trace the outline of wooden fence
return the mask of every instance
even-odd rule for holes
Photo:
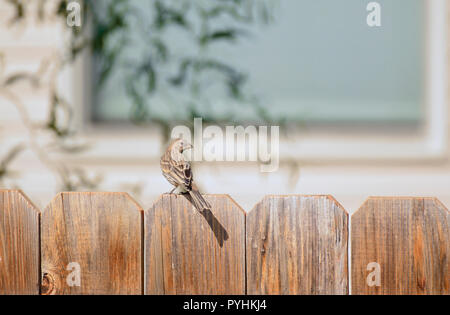
[[[342,294],[349,294],[351,285],[351,294],[449,294],[450,246],[450,213],[436,198],[384,197],[370,198],[350,218],[343,207],[332,196],[267,196],[246,214],[238,204],[226,195],[206,195],[212,207],[211,211],[201,213],[195,210],[187,198],[180,195],[163,195],[148,209],[144,209],[125,193],[60,193],[41,213],[21,191],[0,191],[0,294]],[[351,277],[348,268],[348,248],[351,247]],[[351,241],[349,246],[349,219],[351,219]]]

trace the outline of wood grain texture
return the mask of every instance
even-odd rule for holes
[[[267,196],[255,206],[253,210],[247,214],[247,237],[246,241],[247,251],[247,294],[348,294],[348,213],[330,196],[311,196],[293,195],[291,196]]]
[[[450,234],[450,213],[436,198],[388,197],[373,197],[368,199],[352,217],[352,294],[449,294]],[[369,286],[366,280],[373,269],[367,270],[367,265],[372,262],[380,264],[380,286],[375,285]]]
[[[96,193],[82,192],[80,193],[60,193],[49,205],[42,214],[42,250],[43,294],[143,294],[142,277],[143,268],[142,263],[143,211],[126,193]],[[74,262],[78,263],[81,268],[81,286],[68,286],[67,278],[73,270],[66,270],[69,264]]]
[[[212,207],[211,212],[202,214],[195,209],[185,196],[165,194],[161,196],[149,210],[145,212],[145,294],[245,294],[245,213],[228,195],[206,195],[205,197]]]
[[[0,295],[39,295],[40,266],[39,243],[39,225],[40,213],[37,209],[22,192],[9,190],[0,190]]]

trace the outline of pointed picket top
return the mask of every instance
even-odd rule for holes
[[[352,294],[449,294],[450,250],[450,212],[438,199],[430,197],[370,197],[363,204],[352,216]]]
[[[42,288],[42,294],[139,294],[143,293],[142,280],[142,232],[143,210],[127,193],[88,192],[59,193],[42,213],[42,271],[43,275]]]
[[[270,195],[265,197],[247,214],[246,237],[247,259],[247,294],[348,294],[348,268],[347,264],[348,232],[348,212],[330,195]]]
[[[39,242],[39,224],[40,212],[23,192],[19,190],[0,190],[0,295],[9,295],[16,294],[35,295],[39,294],[40,271]]]

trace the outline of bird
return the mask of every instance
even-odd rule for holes
[[[170,193],[172,193],[175,189],[179,188],[190,195],[192,203],[197,210],[201,213],[206,211],[211,210],[211,206],[202,196],[193,180],[193,176],[191,168],[191,164],[187,161],[183,155],[183,152],[193,148],[191,144],[180,138],[176,138],[171,142],[160,160],[160,165],[163,175],[171,185],[175,186]]]

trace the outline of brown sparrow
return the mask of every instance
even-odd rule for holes
[[[163,176],[175,187],[171,192],[172,193],[175,189],[180,188],[186,192],[188,192],[192,200],[194,207],[200,212],[207,210],[211,210],[211,206],[202,196],[197,187],[193,182],[193,177],[190,163],[184,158],[183,153],[185,150],[192,149],[192,145],[179,138],[172,141],[163,155],[160,160],[160,164]]]

